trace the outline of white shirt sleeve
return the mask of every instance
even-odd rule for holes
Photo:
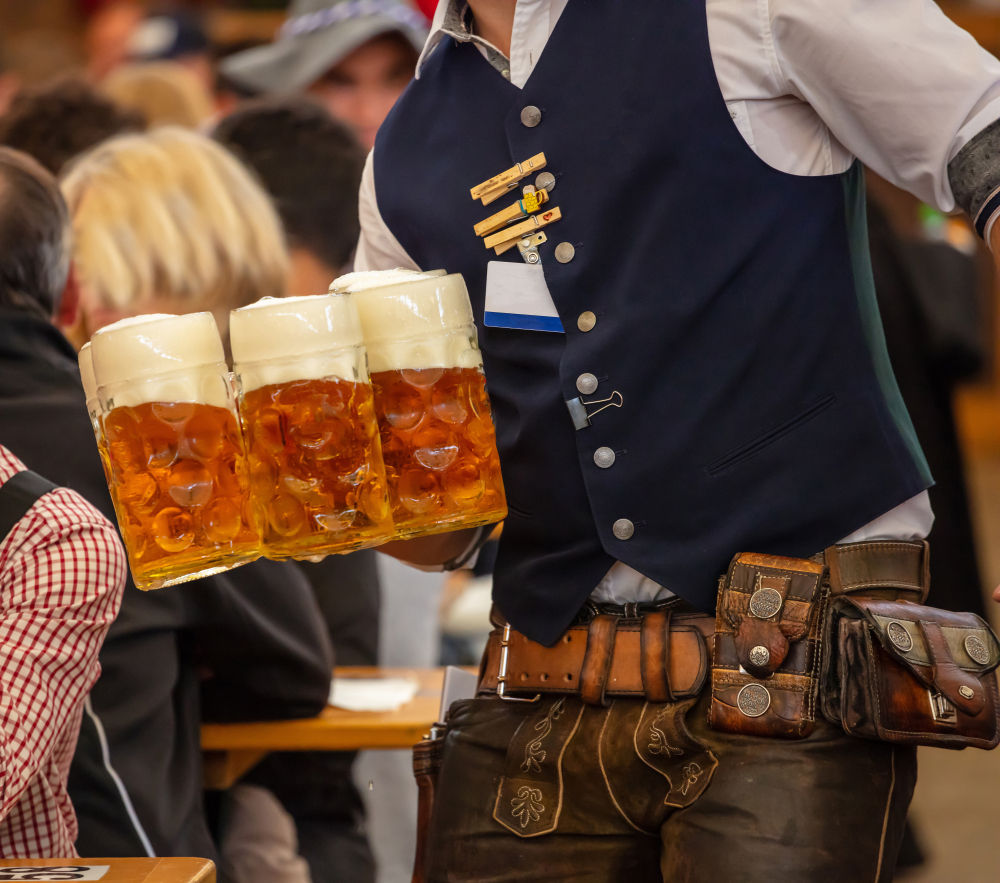
[[[421,270],[399,243],[382,219],[377,205],[372,152],[368,155],[364,169],[359,196],[359,209],[361,232],[355,256],[354,269],[359,271],[382,270],[399,268]]]
[[[1000,63],[976,43],[972,36],[952,23],[932,0],[757,0],[767,8],[773,58],[785,92],[810,104],[840,143],[882,177],[944,211],[953,210],[955,203],[948,180],[947,164],[975,134],[1000,117]]]

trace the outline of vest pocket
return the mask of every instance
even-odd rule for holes
[[[836,395],[831,393],[815,401],[791,418],[776,425],[767,431],[710,463],[705,468],[710,476],[714,476],[734,466],[738,465],[801,427],[833,406],[836,400]]]

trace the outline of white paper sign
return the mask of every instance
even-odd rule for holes
[[[89,865],[61,865],[41,866],[26,864],[22,866],[10,867],[0,867],[0,881],[97,881],[104,877],[110,867],[106,865],[97,866]]]
[[[541,265],[495,261],[488,262],[484,324],[489,327],[555,332],[565,332],[546,283]]]

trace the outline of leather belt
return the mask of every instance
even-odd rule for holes
[[[710,666],[710,647],[714,640],[714,617],[695,611],[681,602],[679,608],[667,606],[630,619],[608,613],[596,613],[589,623],[571,625],[551,648],[532,641],[506,624],[490,633],[484,656],[479,691],[496,692],[503,698],[527,698],[529,702],[540,693],[576,694],[592,705],[606,705],[609,697],[643,697],[656,702],[670,702],[699,695]]]
[[[679,599],[654,604],[588,605],[552,647],[545,647],[517,632],[494,610],[493,622],[497,627],[489,636],[481,669],[479,692],[494,692],[504,698],[531,702],[542,694],[579,694],[588,704],[605,705],[610,697],[644,697],[651,702],[671,702],[699,695],[711,664],[715,618],[697,611]],[[864,593],[865,597],[910,598],[922,603],[929,589],[929,552],[927,542],[876,541],[833,546],[813,557],[829,567],[830,590],[833,595]]]
[[[832,546],[818,557],[829,567],[831,594],[835,596],[863,592],[866,597],[893,600],[909,599],[923,604],[929,590],[929,547],[926,541],[911,542],[895,541],[873,541]]]

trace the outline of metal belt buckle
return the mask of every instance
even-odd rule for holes
[[[505,696],[510,636],[511,629],[508,622],[504,627],[501,640],[501,650],[498,675],[497,694],[501,700],[511,702],[523,702],[530,703],[535,702],[541,699],[541,694],[537,694],[533,699]]]

